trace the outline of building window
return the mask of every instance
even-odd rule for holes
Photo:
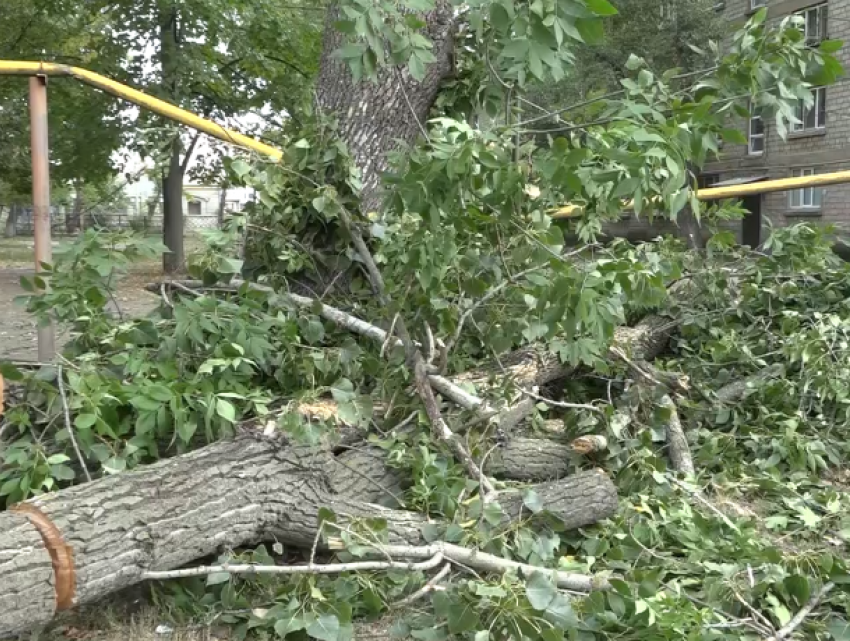
[[[750,0],[750,9],[753,10],[766,6],[767,2],[767,0]]]
[[[764,124],[761,114],[757,111],[751,110],[751,116],[749,121],[748,140],[748,150],[749,154],[754,155],[763,154],[765,147]]]
[[[792,131],[798,132],[822,129],[826,126],[826,87],[813,88],[813,102],[811,106],[805,107],[802,99],[798,101],[795,114],[800,122],[792,124]]]
[[[819,187],[805,187],[790,192],[790,207],[793,209],[820,209],[822,201],[822,189]],[[814,176],[816,173],[813,168],[805,168],[792,171],[792,177]]]
[[[801,11],[795,14],[803,18],[804,22],[801,26],[805,37],[806,44],[810,46],[816,46],[827,37],[827,4],[821,4]]]

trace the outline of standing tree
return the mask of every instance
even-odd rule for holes
[[[278,112],[291,113],[297,109],[312,78],[316,64],[320,31],[314,20],[317,14],[296,2],[283,6],[268,0],[241,0],[225,3],[209,0],[182,2],[159,0],[132,2],[121,0],[99,0],[93,4],[101,18],[109,22],[110,45],[125,51],[130,61],[122,64],[120,76],[134,85],[167,101],[219,121],[270,106]],[[165,272],[173,272],[184,265],[183,183],[199,138],[198,134],[189,135],[149,114],[142,113],[126,133],[128,144],[143,155],[157,158],[161,167],[163,214],[163,239],[170,252],[163,257]]]

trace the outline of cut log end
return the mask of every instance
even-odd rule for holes
[[[575,452],[582,455],[586,455],[601,452],[606,450],[608,446],[607,438],[602,435],[586,435],[577,438],[571,443],[570,448]]]

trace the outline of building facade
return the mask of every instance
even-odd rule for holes
[[[747,145],[725,144],[717,161],[707,164],[700,185],[743,184],[765,180],[832,172],[850,169],[850,79],[845,76],[833,85],[814,89],[814,105],[807,109],[800,105],[797,114],[802,123],[792,127],[783,141],[772,123],[755,115],[744,126]],[[739,241],[754,247],[764,240],[766,225],[785,226],[803,221],[835,225],[841,235],[850,234],[850,184],[772,193],[746,198],[743,203],[751,214],[740,224]],[[777,22],[795,13],[804,18],[806,39],[812,46],[827,38],[850,42],[850,0],[724,0],[717,5],[733,30],[742,25],[750,15],[767,6],[769,22]],[[845,69],[850,69],[850,47],[845,46],[835,54]]]

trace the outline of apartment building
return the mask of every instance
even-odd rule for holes
[[[799,106],[797,114],[802,123],[792,127],[785,140],[781,139],[771,122],[756,115],[745,124],[747,145],[725,145],[718,161],[707,165],[701,178],[702,186],[745,184],[764,180],[808,175],[850,169],[850,78],[842,78],[835,84],[814,89],[815,99],[810,109]],[[833,224],[845,233],[850,232],[850,184],[766,194],[746,198],[743,204],[750,213],[741,223],[739,239],[744,244],[756,247],[764,238],[764,228],[768,220],[776,227],[804,221]],[[825,39],[838,39],[848,43],[836,55],[846,70],[850,70],[850,0],[721,0],[717,7],[732,27],[743,24],[749,15],[766,6],[770,23],[792,14],[801,15],[805,21],[805,36],[812,46]]]

